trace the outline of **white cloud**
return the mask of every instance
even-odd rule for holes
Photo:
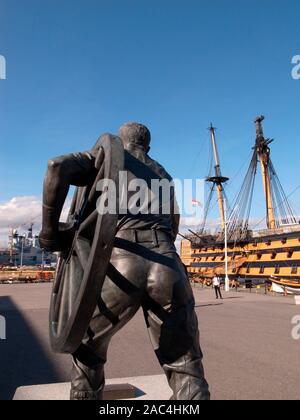
[[[189,228],[198,227],[200,223],[199,224],[199,219],[195,217],[181,217],[180,222],[180,230],[184,231]]]
[[[18,229],[22,233],[28,228],[31,223],[34,223],[34,232],[37,233],[41,230],[42,210],[42,202],[41,197],[35,196],[19,196],[11,198],[8,202],[0,203],[0,244],[2,247],[7,245],[7,240],[8,234],[11,229]],[[71,202],[68,199],[62,215],[62,220],[65,219],[68,212],[68,208]]]
[[[31,196],[22,196],[20,197],[15,197],[7,202],[0,204],[0,228],[17,227],[25,223],[29,223],[34,220],[41,216],[41,200],[39,197]]]
[[[20,196],[18,197],[14,197],[8,201],[0,204],[0,242],[1,246],[7,245],[7,238],[9,231],[13,228],[15,229],[26,230],[31,223],[35,223],[36,230],[40,230],[41,220],[41,198],[34,196]]]

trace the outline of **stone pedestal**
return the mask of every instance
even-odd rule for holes
[[[152,376],[145,376],[125,378],[111,379],[107,380],[104,394],[105,400],[124,400],[128,399],[145,400],[168,400],[172,394],[166,380],[165,375],[156,375]],[[18,387],[14,396],[14,400],[69,400],[70,387],[70,383],[59,383],[55,384],[47,384]]]

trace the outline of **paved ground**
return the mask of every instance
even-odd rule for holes
[[[291,336],[291,320],[293,316],[300,315],[300,307],[295,306],[292,298],[277,298],[245,293],[231,293],[222,301],[216,301],[211,290],[195,288],[196,307],[201,329],[201,341],[205,357],[205,367],[213,399],[300,399],[300,363],[299,359],[300,341],[294,341]],[[17,387],[24,385],[64,382],[69,380],[70,361],[67,355],[52,355],[48,342],[48,305],[51,285],[39,284],[37,285],[0,285],[0,315],[6,316],[7,326],[7,340],[0,340],[0,399],[11,399]],[[109,354],[109,360],[106,371],[108,378],[115,378],[159,374],[161,370],[152,351],[144,324],[142,313],[140,311],[136,316],[112,341]]]

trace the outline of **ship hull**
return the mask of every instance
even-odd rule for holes
[[[268,233],[257,237],[252,237],[250,240],[233,243],[228,243],[228,274],[231,279],[256,279],[264,281],[269,279],[275,276],[283,280],[289,280],[294,285],[300,284],[300,226],[290,232]],[[212,277],[216,274],[225,275],[225,253],[224,242],[217,241],[204,244],[203,242],[190,242],[186,240],[181,243],[181,257],[186,266],[191,277],[199,280]]]

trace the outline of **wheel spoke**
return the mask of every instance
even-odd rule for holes
[[[85,239],[78,237],[75,243],[75,251],[78,258],[80,264],[83,269],[86,265],[89,257],[90,249],[91,248],[90,245],[89,241]]]

